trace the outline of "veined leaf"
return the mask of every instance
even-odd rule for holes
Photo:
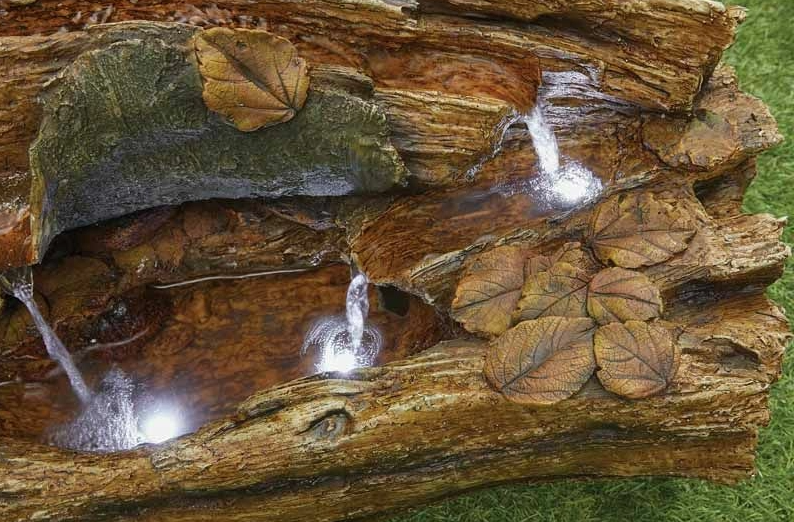
[[[565,262],[556,262],[549,270],[528,276],[524,285],[516,316],[519,321],[548,316],[577,317],[587,317],[586,301],[589,278],[586,272]]]
[[[214,28],[198,33],[194,42],[200,72],[204,80],[203,98],[208,108],[229,118],[240,131],[250,131],[288,121],[302,108],[306,100],[309,82],[306,62],[298,56],[296,49],[288,40],[263,31],[240,29]]]
[[[589,273],[597,271],[600,266],[597,261],[593,259],[592,255],[582,248],[581,242],[567,242],[551,255],[538,255],[530,257],[527,261],[525,267],[525,273],[528,277],[550,269],[556,262],[564,262]]]
[[[649,396],[664,390],[672,380],[677,370],[679,359],[678,351],[670,331],[659,324],[636,321],[628,321],[624,323],[614,323],[598,328],[595,334],[595,356],[599,369],[597,373],[599,379],[607,390],[626,397],[635,399]]]
[[[476,334],[498,335],[509,328],[513,312],[520,297],[524,279],[524,270],[525,254],[521,248],[510,246],[503,246],[481,254],[469,268],[459,283],[453,300],[451,314],[454,319],[462,323],[465,329]]]
[[[595,371],[595,361],[593,351],[593,337],[596,324],[589,318],[546,317],[520,323],[492,342],[485,362],[484,373],[491,385],[502,393],[510,400],[518,403],[539,405],[550,404],[566,399],[578,391]]]
[[[677,253],[686,249],[690,240],[695,232],[688,220],[677,214],[670,205],[656,200],[650,193],[635,194],[614,196],[601,205],[594,214],[592,224],[592,247],[597,257],[604,263],[611,262],[620,267],[631,268],[654,265],[665,261]]]
[[[663,310],[663,305],[658,288],[643,274],[635,271],[618,268],[609,268],[601,271],[593,277],[589,284],[587,299],[587,312],[600,324],[605,324],[630,320],[649,320],[660,316]]]

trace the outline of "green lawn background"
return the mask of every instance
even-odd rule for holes
[[[783,377],[773,388],[771,396],[772,422],[761,434],[757,463],[758,475],[737,486],[720,486],[694,480],[672,479],[618,480],[501,487],[468,495],[395,518],[390,522],[570,522],[611,521],[794,522],[794,357],[786,357]],[[745,200],[746,212],[767,212],[777,216],[794,216],[794,0],[744,0],[732,3],[748,7],[748,19],[741,27],[735,45],[726,53],[725,60],[737,69],[742,89],[763,99],[771,108],[787,141],[782,145],[759,158],[759,175],[748,191]],[[789,319],[794,321],[794,264],[790,260],[783,278],[769,289],[770,297],[787,309]],[[783,238],[790,246],[794,241],[794,229],[789,225]]]

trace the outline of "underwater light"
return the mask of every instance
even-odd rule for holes
[[[336,372],[347,373],[358,367],[359,363],[357,357],[352,351],[343,349],[338,351],[334,350],[330,350],[326,353],[324,353],[318,365],[318,370],[322,372]]]
[[[592,174],[589,170],[575,162],[571,162],[564,166],[557,174],[546,181],[548,191],[551,199],[563,207],[569,207],[574,206],[592,199],[602,190],[602,185],[600,180]]]
[[[141,428],[141,434],[145,441],[151,443],[156,444],[161,443],[176,437],[181,434],[181,427],[179,419],[175,412],[164,410],[158,410],[144,419]]]

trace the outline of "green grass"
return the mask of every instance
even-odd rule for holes
[[[773,387],[771,400],[772,422],[762,431],[758,456],[758,475],[735,487],[720,486],[696,480],[664,479],[585,482],[564,482],[547,485],[502,487],[464,496],[391,520],[395,522],[577,522],[603,521],[793,522],[794,515],[794,357],[787,357],[783,378]],[[766,212],[779,216],[794,216],[794,0],[744,0],[738,3],[749,8],[748,19],[740,30],[737,42],[725,57],[737,69],[743,90],[762,98],[770,107],[788,141],[759,158],[759,175],[745,196],[745,209],[753,213]],[[789,319],[794,319],[794,263],[789,262],[784,277],[769,289],[770,296],[789,311]],[[789,245],[794,244],[794,228],[788,226],[784,238]]]

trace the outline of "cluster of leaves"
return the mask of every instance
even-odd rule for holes
[[[260,30],[214,28],[198,33],[194,40],[194,45],[200,73],[203,79],[203,99],[208,108],[226,117],[241,131],[251,131],[289,121],[303,106],[308,95],[309,77],[306,61],[298,56],[296,48],[287,40]]]
[[[694,233],[687,220],[670,206],[648,194],[617,195],[604,202],[592,216],[590,250],[577,243],[568,243],[551,255],[531,256],[522,247],[504,246],[482,254],[471,266],[460,282],[452,307],[452,316],[472,332],[493,338],[484,369],[488,381],[512,401],[530,404],[549,404],[568,398],[579,390],[595,371],[606,389],[628,398],[643,398],[659,392],[668,386],[677,371],[678,355],[672,331],[661,321],[663,302],[658,289],[643,273],[632,269],[658,264],[685,250]]]

